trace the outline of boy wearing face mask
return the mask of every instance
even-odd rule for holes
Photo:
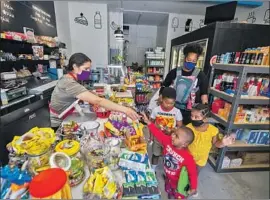
[[[191,114],[191,123],[186,126],[192,130],[193,130],[194,134],[194,140],[188,147],[189,150],[193,157],[195,161],[197,166],[197,171],[199,175],[200,170],[206,165],[211,147],[214,145],[218,148],[222,148],[228,145],[233,143],[234,139],[232,136],[224,136],[222,140],[218,140],[218,134],[219,130],[214,126],[208,123],[207,118],[208,115],[210,111],[208,106],[203,104],[198,104],[192,109]]]
[[[206,76],[203,71],[195,67],[199,58],[203,51],[202,47],[198,44],[188,44],[183,51],[185,59],[183,66],[178,66],[170,71],[166,77],[162,85],[164,87],[168,87],[173,85],[176,90],[177,94],[175,107],[179,109],[183,116],[183,124],[187,125],[190,121],[191,110],[194,104],[197,103],[208,104],[208,96],[207,92],[208,88],[208,81]]]

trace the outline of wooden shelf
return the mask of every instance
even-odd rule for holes
[[[228,169],[240,169],[255,168],[269,168],[270,166],[270,164],[251,164],[249,165],[242,165],[237,167],[233,167],[223,168],[221,168],[225,170]]]
[[[244,123],[234,122],[233,127],[234,128],[238,128],[255,129],[269,129],[269,122],[263,123],[254,123],[248,122],[250,123]],[[224,126],[226,127],[228,126],[228,122],[227,119],[224,118],[212,112],[211,113],[212,117],[219,122]]]
[[[238,140],[236,140],[234,144],[228,145],[226,148],[227,151],[235,152],[236,151],[241,151],[246,152],[250,151],[259,152],[270,152],[270,149],[269,145],[259,144],[247,144],[246,142]]]
[[[270,98],[263,96],[256,96],[250,97],[242,95],[240,101],[239,99],[239,104],[242,105],[268,105],[270,101]],[[234,98],[234,94],[230,95],[222,91],[220,91],[216,89],[213,87],[210,88],[210,93],[217,97],[221,98],[229,102],[232,102]]]
[[[234,144],[229,145],[228,147],[264,147],[269,145],[259,144],[248,144],[245,142],[240,140],[236,140]]]

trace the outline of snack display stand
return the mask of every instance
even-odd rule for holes
[[[91,121],[80,121],[82,113],[77,114],[79,122],[76,122],[76,115],[73,115],[72,121],[65,120],[55,134],[51,128],[41,128],[35,127],[21,137],[16,137],[7,147],[10,153],[10,164],[1,168],[1,179],[5,180],[4,184],[1,188],[1,192],[6,194],[0,198],[39,198],[56,197],[60,199],[80,199],[121,199],[130,198],[134,199],[141,198],[156,199],[160,198],[160,193],[158,189],[158,184],[155,173],[151,167],[147,150],[147,145],[142,131],[143,125],[138,122],[132,121],[123,114],[116,112],[109,112],[109,114]],[[48,190],[41,193],[37,191],[40,185],[50,182],[58,178],[52,176],[50,170],[54,168],[58,168],[61,175],[66,174],[67,179],[59,178],[59,183],[55,181],[56,189],[52,185]],[[85,110],[89,110],[91,106],[83,104],[81,110],[77,108],[76,110],[81,112]],[[94,112],[108,112],[95,107]],[[120,94],[114,101],[118,101],[123,95]],[[20,193],[15,188],[24,189]],[[122,103],[127,103],[127,100],[121,100]],[[124,94],[132,93],[128,90]],[[33,144],[35,143],[40,144],[39,146]],[[93,109],[89,112],[93,114]],[[20,181],[20,177],[25,178]],[[77,105],[78,101],[73,103]],[[16,186],[10,186],[10,183]],[[21,174],[25,176],[18,176]]]

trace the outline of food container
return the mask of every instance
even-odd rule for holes
[[[56,145],[55,150],[57,152],[62,152],[68,155],[71,159],[71,166],[69,170],[70,174],[69,175],[69,183],[71,187],[77,186],[79,184],[83,181],[85,177],[84,162],[80,154],[79,150],[80,150],[80,143],[74,140],[63,140]]]
[[[71,189],[69,185],[67,180],[67,176],[66,172],[62,169],[58,168],[52,168],[44,171],[39,174],[33,178],[29,185],[29,192],[31,196],[31,199],[72,199]]]
[[[77,134],[79,130],[79,127],[78,123],[77,123],[73,121],[69,121],[71,122],[63,122],[61,126],[61,130],[60,132],[62,133],[58,133],[58,136],[60,136],[61,140],[67,140],[65,139],[73,140],[77,140]]]
[[[97,140],[99,139],[98,134],[98,129],[100,125],[101,124],[95,121],[88,121],[90,122],[85,122],[80,125],[82,126],[80,126],[83,132],[83,135],[81,139],[80,144],[81,148],[83,149],[85,145],[91,137],[92,138],[93,138]]]
[[[85,160],[90,172],[96,171],[94,170],[97,169],[105,167],[106,163],[106,161],[108,158],[110,150],[110,147],[105,145],[99,141],[98,141],[94,139],[90,139],[83,149],[82,152],[84,156]]]
[[[117,138],[107,138],[105,141],[105,145],[109,147],[110,147],[109,153],[107,157],[106,155],[106,159],[105,162],[108,167],[112,170],[117,170],[119,168],[118,164],[119,160],[119,156],[121,152],[121,140]]]
[[[52,151],[52,150],[50,147],[49,149],[42,153],[42,154],[37,155],[33,155],[27,154],[29,162],[28,163],[28,167],[31,174],[36,175],[42,171],[47,169],[50,168],[49,161]]]

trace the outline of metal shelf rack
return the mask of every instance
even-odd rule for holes
[[[259,66],[235,64],[214,64],[211,71],[209,83],[210,87],[209,89],[209,93],[216,97],[223,99],[232,104],[231,108],[230,113],[227,120],[217,115],[218,114],[211,113],[211,117],[217,121],[225,127],[224,134],[228,134],[234,129],[250,129],[265,130],[269,129],[269,123],[235,123],[234,121],[237,111],[238,105],[269,105],[270,99],[266,97],[256,97],[248,98],[250,97],[241,96],[241,88],[243,88],[244,83],[246,79],[247,74],[269,74],[270,70],[269,66]],[[261,152],[270,153],[270,147],[267,145],[254,145],[241,143],[239,140],[235,144],[225,147],[219,150],[217,158],[218,159],[214,159],[211,154],[209,157],[209,162],[216,172],[221,173],[227,172],[254,171],[266,171],[270,169],[269,164],[242,165],[238,167],[222,168],[222,165],[226,152],[238,152],[236,151]],[[216,70],[225,71],[238,72],[239,77],[238,82],[238,87],[235,95],[229,95],[224,92],[219,91],[211,87],[213,81],[214,75]]]
[[[151,80],[153,81],[148,80],[151,84],[160,83],[160,85],[163,81],[165,77],[164,78],[165,63],[165,59],[163,58],[145,58],[145,72],[146,76],[156,76],[156,75],[161,77],[161,80]],[[148,61],[163,61],[163,65],[161,64],[158,65],[148,64]],[[161,70],[159,69],[163,69],[163,71],[161,72],[148,72],[149,67],[150,68],[155,68]],[[156,87],[155,89],[157,89]]]

